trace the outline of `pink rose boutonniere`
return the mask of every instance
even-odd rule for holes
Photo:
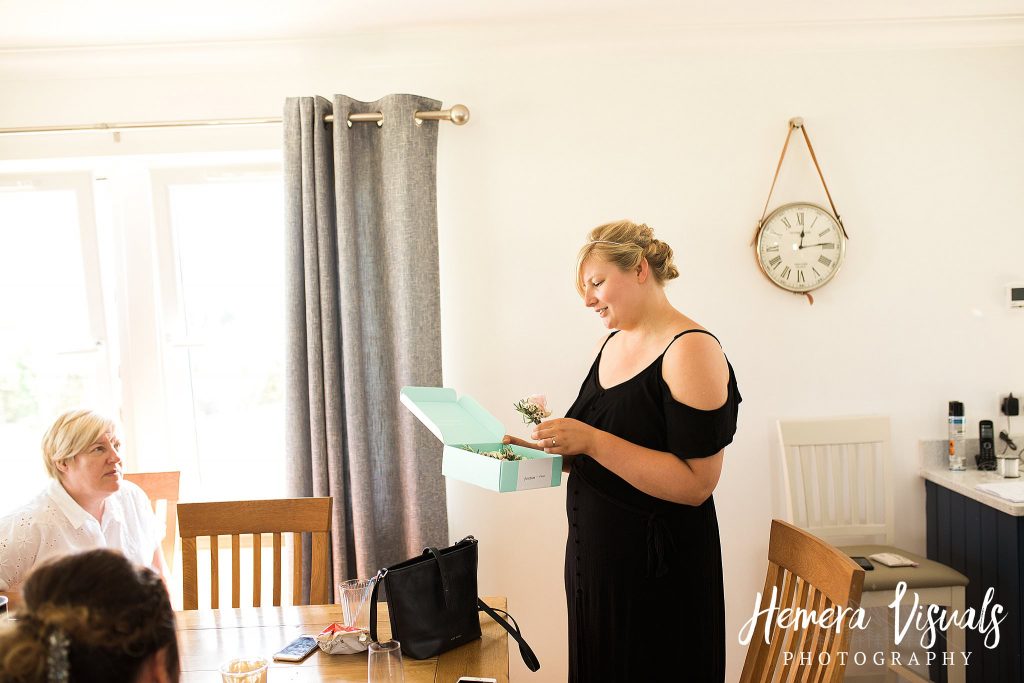
[[[523,416],[524,423],[539,425],[542,419],[549,417],[551,413],[547,406],[547,401],[545,395],[531,395],[514,404],[515,409]]]

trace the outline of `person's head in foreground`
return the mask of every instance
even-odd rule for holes
[[[73,683],[176,683],[179,678],[179,663],[174,616],[164,582],[150,569],[133,565],[122,555],[112,550],[98,549],[64,557],[37,567],[23,585],[24,604],[15,617],[0,630],[0,683],[47,683],[54,681]]]

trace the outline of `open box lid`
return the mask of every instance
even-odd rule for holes
[[[499,443],[506,432],[504,425],[467,394],[459,398],[453,389],[440,387],[414,387],[408,386],[401,389],[401,400],[419,420],[425,424],[437,438],[447,445],[490,443]]]

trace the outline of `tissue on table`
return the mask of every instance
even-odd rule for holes
[[[370,642],[370,637],[367,629],[348,626],[333,622],[316,636],[316,640],[321,650],[327,654],[355,654],[367,650]]]

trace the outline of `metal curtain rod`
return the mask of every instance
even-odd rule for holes
[[[114,132],[129,130],[191,127],[238,126],[279,124],[283,121],[280,117],[217,119],[114,123],[8,128],[0,128],[0,135],[16,135],[85,132]],[[468,122],[470,115],[468,108],[458,103],[449,109],[437,111],[416,111],[413,117],[417,123],[427,120],[443,120],[450,121],[456,125],[463,125]],[[384,117],[381,112],[351,114],[348,118],[349,124],[361,122],[382,122]],[[332,123],[334,119],[333,115],[327,114],[324,123]]]

